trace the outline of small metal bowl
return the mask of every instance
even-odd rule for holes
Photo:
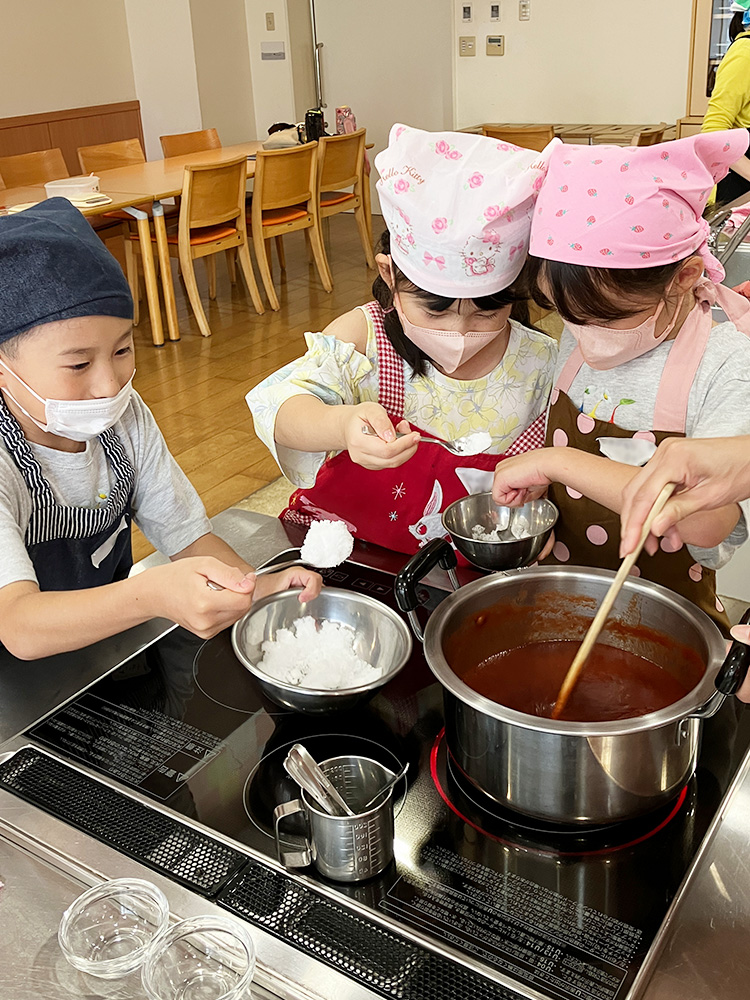
[[[300,588],[270,595],[256,603],[246,615],[232,627],[232,643],[236,656],[257,681],[264,694],[275,703],[290,710],[307,713],[321,713],[349,709],[371,697],[400,671],[408,660],[412,649],[411,633],[406,623],[397,613],[381,602],[364,594],[326,587],[314,601],[299,603]],[[364,660],[374,665],[386,665],[385,674],[369,684],[345,689],[323,689],[307,688],[286,683],[264,673],[256,666],[262,659],[262,642],[275,639],[277,630],[290,627],[295,620],[308,615],[318,620],[329,620],[350,626],[355,632],[354,650]]]
[[[534,562],[543,549],[558,518],[558,509],[548,499],[536,499],[516,509],[495,504],[490,493],[480,493],[461,498],[447,507],[442,516],[443,527],[450,535],[458,551],[477,568],[489,571],[499,571],[525,567]],[[502,525],[498,540],[482,541],[473,538],[472,529],[478,524],[488,533]]]

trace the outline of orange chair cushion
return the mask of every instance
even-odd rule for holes
[[[202,245],[227,237],[234,235],[237,231],[236,227],[228,224],[220,224],[213,226],[203,227],[191,230],[190,241],[191,245]],[[178,234],[176,233],[169,233],[167,237],[167,242],[171,244],[178,244]]]
[[[350,192],[342,192],[335,191],[331,192],[321,193],[321,205],[324,207],[336,205],[354,199],[354,194]]]
[[[263,226],[280,224],[293,221],[297,219],[306,217],[308,213],[306,205],[298,205],[276,209],[269,209],[262,212]]]
[[[234,235],[237,231],[236,227],[224,224],[213,226],[203,227],[191,231],[191,236],[190,241],[191,245],[201,245],[209,243],[219,239]],[[172,231],[167,234],[167,244],[177,245],[179,241],[177,231]],[[131,234],[129,239],[136,241],[139,239],[138,234]],[[155,234],[151,233],[151,238],[154,243],[156,239]]]

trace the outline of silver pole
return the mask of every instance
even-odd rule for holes
[[[327,107],[323,101],[321,75],[320,50],[323,46],[323,43],[319,43],[317,39],[315,0],[310,0],[310,9],[312,33],[315,84],[317,107],[322,108]]]

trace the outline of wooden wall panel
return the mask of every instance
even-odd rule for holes
[[[0,156],[10,156],[51,147],[48,123],[43,123],[12,127],[0,127]]]
[[[122,139],[139,138],[143,146],[140,115],[138,111],[124,111],[93,117],[93,116],[50,122],[49,126],[51,145],[62,150],[72,176],[81,172],[77,154],[78,147],[110,142]]]
[[[120,103],[79,108],[34,115],[0,119],[0,156],[14,155],[41,149],[60,147],[71,175],[80,174],[77,152],[78,147],[129,138],[138,137],[143,145],[143,136],[139,101],[129,101]]]

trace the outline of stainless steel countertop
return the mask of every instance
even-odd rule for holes
[[[143,996],[137,976],[109,983],[82,976],[65,963],[55,939],[62,910],[87,886],[105,877],[137,874],[157,882],[167,893],[173,912],[182,916],[211,909],[211,904],[7,794],[0,792],[0,925],[0,996],[15,1000],[55,1000],[75,997],[127,999]],[[659,950],[644,969],[627,1000],[746,1000],[750,991],[750,781],[750,759],[737,776],[697,860],[669,914]],[[76,653],[28,664],[0,654],[0,738],[3,742],[55,708],[169,627],[169,622],[155,621]],[[300,955],[296,968],[282,968],[275,941],[258,932],[258,949],[263,965],[257,997],[361,999],[374,995],[329,969],[324,978]],[[231,509],[213,518],[213,528],[250,562],[261,563],[289,545],[283,527],[275,518]],[[150,556],[138,569],[160,562],[159,556]],[[86,858],[85,871],[71,858]],[[53,851],[43,846],[53,841],[62,846]],[[430,582],[446,586],[441,573]]]

